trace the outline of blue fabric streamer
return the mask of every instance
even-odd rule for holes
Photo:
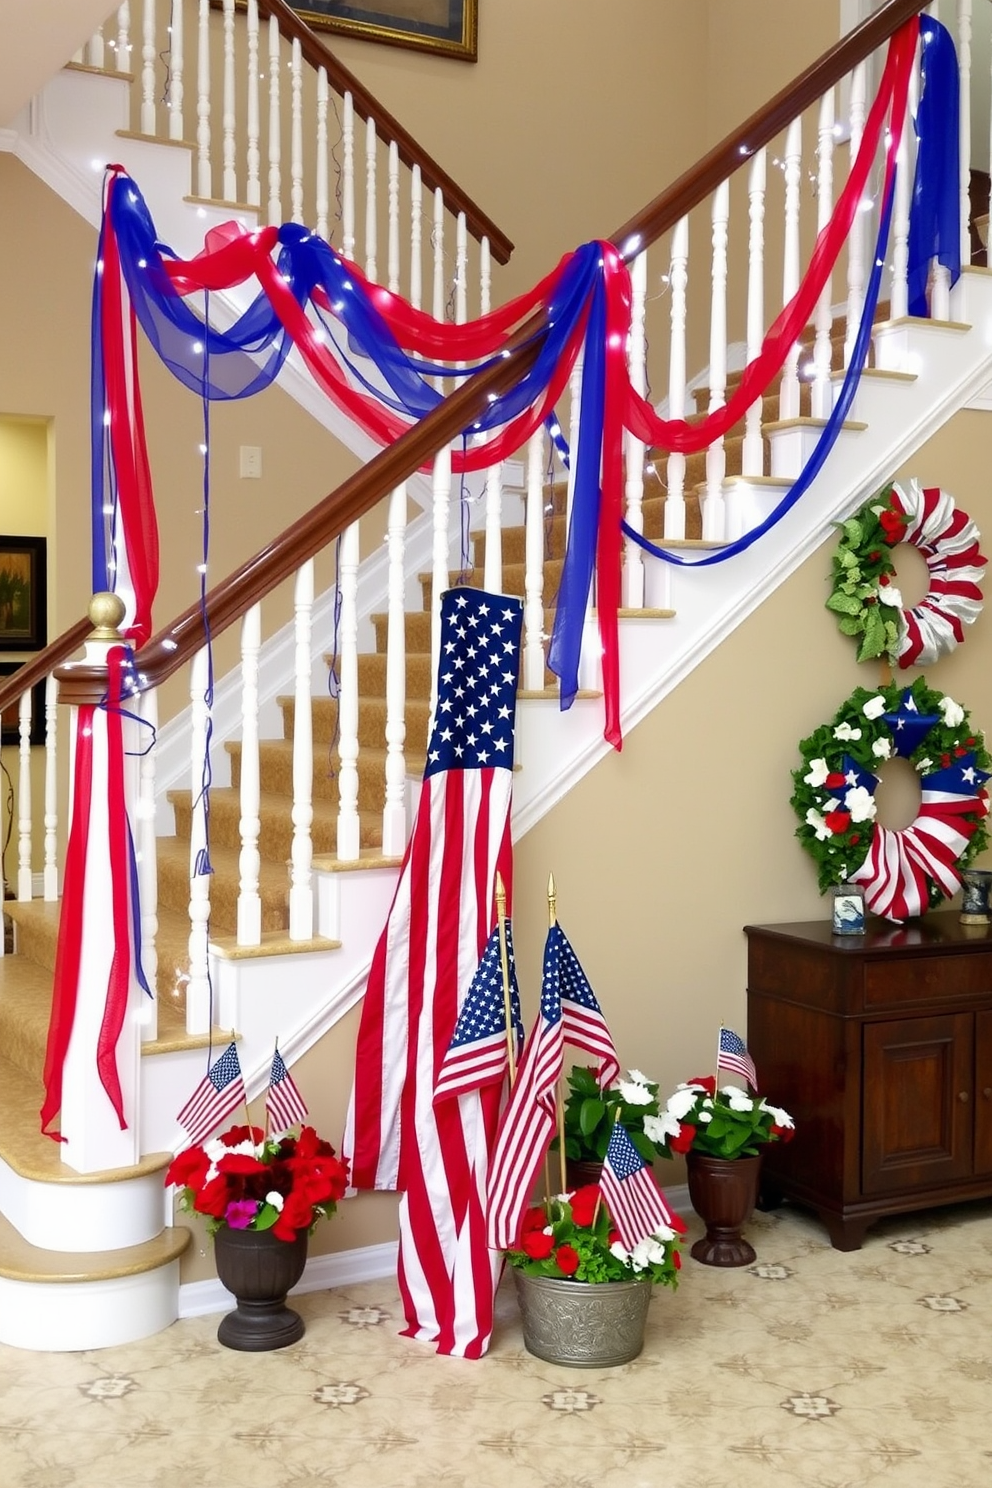
[[[105,423],[106,395],[104,373],[102,322],[103,270],[99,267],[94,279],[91,312],[91,475],[92,506],[91,511],[91,594],[113,589],[108,568],[107,532],[108,522],[104,508],[112,503],[107,499],[108,473],[112,466],[109,456],[109,430]],[[104,263],[104,246],[108,224],[105,216],[100,229],[97,254],[98,266]]]
[[[910,216],[908,248],[908,309],[911,316],[928,317],[929,311],[926,294],[931,262],[934,258],[949,272],[952,286],[960,276],[961,258],[959,135],[959,72],[953,40],[945,27],[930,16],[920,16],[921,46],[921,94],[916,120],[918,147]]]

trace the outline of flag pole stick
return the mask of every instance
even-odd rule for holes
[[[251,1118],[249,1107],[246,1086],[245,1088],[242,1072],[242,1087],[244,1094],[244,1105],[249,1133],[253,1132],[253,1124]],[[235,1030],[232,1028],[230,1036],[232,1044],[236,1042],[236,1037]]]
[[[602,1202],[602,1188],[599,1184],[592,1222],[592,1227],[595,1228]],[[619,1112],[615,1116],[614,1126],[619,1125]]]
[[[269,1102],[266,1098],[265,1109],[264,1128],[263,1141],[267,1141],[269,1136],[270,1116]],[[274,1050],[273,1063],[274,1065],[275,1055],[278,1051],[278,1036],[276,1036]],[[271,1087],[271,1069],[270,1071],[270,1089]]]
[[[564,1110],[560,1078],[556,1085],[556,1103],[557,1127],[559,1144],[560,1192],[567,1192]],[[556,887],[553,873],[549,873],[547,896],[548,900],[549,929],[553,929],[557,923],[556,908]]]
[[[495,877],[495,894],[499,940],[508,1065],[509,1085],[512,1090],[516,1077],[516,1069],[514,1043],[514,1033],[511,1004],[507,945],[506,940],[506,891],[501,874],[497,871]]]

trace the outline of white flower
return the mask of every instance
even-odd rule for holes
[[[875,757],[881,760],[886,760],[890,758],[892,754],[892,745],[889,739],[879,738],[872,743],[872,752]]]
[[[614,1242],[610,1247],[610,1253],[617,1259],[623,1263],[630,1264],[630,1254],[619,1240]]]
[[[884,697],[880,695],[877,695],[869,700],[862,706],[862,711],[865,717],[870,720],[875,720],[881,716],[886,710],[886,705]]]
[[[663,1264],[665,1260],[665,1251],[664,1244],[653,1236],[643,1239],[637,1243],[630,1255],[630,1263],[635,1271],[646,1269],[649,1264]]]
[[[804,783],[814,787],[824,784],[830,771],[825,759],[819,758],[810,761],[810,770],[804,777]]]
[[[845,804],[851,815],[852,823],[874,820],[877,812],[877,806],[871,793],[864,787],[858,786],[847,791],[845,795]]]
[[[628,1078],[635,1083],[640,1085],[649,1086],[654,1083],[646,1076],[638,1070],[632,1069],[628,1071]]]
[[[760,1104],[760,1109],[771,1115],[775,1125],[784,1128],[791,1128],[795,1125],[789,1113],[782,1109],[770,1104],[763,1099]]]
[[[707,1124],[711,1122],[713,1118],[713,1114],[711,1110],[701,1109],[698,1115],[698,1120],[702,1123]]]
[[[647,1114],[643,1119],[643,1130],[648,1140],[656,1144],[663,1144],[668,1137],[678,1136],[681,1122],[668,1110],[657,1116]]]
[[[631,1081],[619,1080],[614,1088],[618,1090],[624,1102],[631,1105],[644,1105],[652,1103],[654,1098],[652,1093],[645,1085]]]
[[[855,729],[847,721],[843,721],[834,728],[834,737],[839,740],[847,741],[858,740],[862,737],[862,732],[860,728]]]
[[[900,590],[896,586],[890,585],[879,586],[877,593],[879,603],[889,606],[898,608],[902,607],[903,602]]]
[[[680,1122],[695,1104],[701,1087],[679,1086],[668,1100],[666,1108],[668,1113]]]
[[[827,826],[821,813],[810,807],[806,813],[805,822],[814,829],[817,840],[822,841],[830,839],[833,834]]]
[[[282,1211],[284,1204],[284,1197],[277,1191],[273,1190],[265,1195],[265,1202],[279,1212]]]
[[[721,1088],[721,1093],[725,1095],[731,1109],[741,1112],[751,1112],[754,1108],[754,1104],[750,1096],[739,1086],[729,1084]]]
[[[965,715],[963,708],[949,696],[944,696],[938,704],[938,708],[942,715],[945,725],[949,728],[954,728],[962,723]]]

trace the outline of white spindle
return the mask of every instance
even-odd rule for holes
[[[104,29],[102,24],[90,39],[87,50],[87,62],[89,66],[96,68],[103,68],[105,64],[105,54]]]
[[[357,861],[360,855],[360,820],[358,810],[359,783],[357,766],[359,751],[357,608],[357,578],[359,559],[359,524],[355,521],[346,529],[341,541],[340,586],[341,607],[340,628],[339,757],[339,807],[337,827],[337,855],[340,861]]]
[[[388,856],[402,856],[406,842],[406,764],[404,751],[406,735],[405,716],[406,686],[405,605],[405,544],[407,489],[405,483],[393,490],[390,498],[387,527],[388,573],[388,609],[386,655],[386,720],[385,801],[383,815],[383,853]]]
[[[746,358],[749,363],[759,354],[764,333],[764,225],[766,182],[766,151],[762,148],[752,158],[748,180],[749,211],[748,284],[746,346]],[[762,419],[763,399],[759,397],[747,408],[742,451],[742,474],[746,477],[762,477],[764,469]]]
[[[448,530],[452,481],[450,449],[446,447],[435,454],[432,475],[432,502],[433,524],[431,623],[432,688],[431,701],[432,717],[436,706],[437,673],[440,654],[440,611],[441,595],[449,586],[448,558],[449,554],[449,535]]]
[[[387,281],[389,289],[395,293],[399,291],[400,259],[399,161],[398,148],[395,141],[390,141],[388,153],[388,236],[387,259]]]
[[[58,753],[57,749],[58,683],[53,674],[48,676],[45,687],[45,760],[44,817],[45,838],[44,845],[43,896],[46,902],[56,902],[59,896],[57,846],[58,812]]]
[[[971,215],[970,192],[971,138],[972,9],[972,0],[957,0],[957,50],[959,77],[959,138],[961,263],[966,266],[971,260],[971,236],[970,227]]]
[[[488,236],[483,236],[480,241],[480,312],[483,316],[488,313],[491,307],[492,258],[490,242]]]
[[[127,2],[119,6],[117,13],[117,31],[115,52],[116,70],[122,72],[130,71],[130,7]]]
[[[369,117],[366,122],[365,141],[366,182],[365,217],[365,267],[366,277],[373,282],[377,282],[377,203],[376,158],[377,138],[373,119]]]
[[[292,836],[289,908],[289,936],[292,941],[308,940],[313,936],[312,829],[313,750],[311,633],[314,592],[314,564],[312,558],[302,565],[296,577],[294,601],[295,615],[295,686],[293,740],[293,776]]]
[[[142,99],[140,115],[141,133],[152,135],[156,134],[156,68],[157,52],[155,0],[145,0],[143,19],[142,42]]]
[[[157,691],[151,689],[139,695],[136,703],[144,726],[134,730],[142,754],[139,761],[136,809],[136,857],[139,888],[142,966],[152,997],[143,999],[141,1019],[142,1041],[155,1040],[158,1032],[158,1008],[157,987],[158,953],[157,949],[158,915],[155,778],[156,774],[155,749],[147,746],[155,737],[158,725]]]
[[[831,374],[832,276],[828,275],[815,308],[815,335],[813,351],[813,382],[811,392],[811,410],[813,418],[824,419],[829,417],[832,400]],[[830,221],[833,198],[834,96],[832,88],[821,98],[818,126],[817,225],[819,234]]]
[[[261,605],[256,603],[244,616],[241,633],[241,742],[239,790],[240,820],[239,891],[237,909],[237,941],[239,945],[258,946],[261,940],[261,900],[259,890],[260,779],[258,705],[258,674],[261,639]]]
[[[676,225],[673,231],[671,250],[670,283],[671,292],[669,382],[668,408],[670,419],[683,419],[685,415],[686,381],[686,305],[687,301],[689,225],[688,217],[684,217]],[[666,469],[667,487],[664,515],[664,534],[666,538],[680,540],[685,538],[685,507],[684,490],[686,459],[684,453],[673,451],[668,456]]]
[[[169,78],[168,104],[169,120],[169,139],[181,141],[184,137],[183,115],[184,95],[184,37],[183,6],[181,2],[172,4],[169,32],[168,74]],[[249,0],[249,18],[252,7],[256,4],[256,0]]]
[[[423,222],[422,179],[420,165],[415,165],[411,173],[411,241],[410,264],[410,302],[413,307],[419,309],[422,303],[422,244]]]
[[[260,166],[259,43],[259,24],[257,0],[247,0],[246,27],[247,39],[246,152],[246,203],[258,207],[261,203]]]
[[[712,291],[710,333],[710,393],[707,410],[712,413],[724,405],[726,392],[727,336],[727,255],[729,207],[729,182],[724,180],[714,193],[712,211]],[[724,440],[722,436],[710,444],[706,451],[706,488],[702,516],[702,534],[705,539],[723,539],[725,532],[725,507],[723,488],[726,465]]]
[[[210,89],[211,85],[210,68],[210,0],[199,0],[197,67],[197,192],[201,197],[208,198],[212,197],[212,179],[210,155],[211,143],[210,113],[211,109]]]
[[[525,539],[524,663],[523,686],[532,691],[543,691],[545,664],[543,643],[544,637],[543,584],[544,545],[544,493],[543,484],[544,434],[540,427],[530,438],[527,448]]]
[[[916,74],[914,69],[910,85],[910,97],[897,154],[897,168],[891,229],[892,250],[891,299],[891,319],[899,319],[908,315],[908,244],[910,203],[913,184],[914,162],[913,142],[915,135],[913,116],[915,105],[914,86]]]
[[[281,225],[282,218],[281,199],[281,126],[280,103],[280,36],[276,17],[272,14],[269,18],[268,39],[268,82],[269,114],[268,137],[268,225]]]
[[[209,676],[208,651],[204,648],[193,658],[190,677],[190,748],[191,784],[189,938],[188,943],[189,978],[186,989],[186,1029],[191,1035],[208,1032],[211,1017],[208,942],[210,911],[210,874],[198,872],[201,856],[207,848],[206,802],[203,795],[204,766],[206,754],[209,710],[206,698]]]
[[[627,350],[629,376],[632,387],[642,396],[647,392],[645,310],[647,282],[647,264],[646,251],[641,251],[631,263],[632,298],[630,331]],[[632,529],[640,534],[644,531],[643,510],[645,444],[627,430],[625,437],[626,478],[625,485],[625,519]],[[644,571],[642,550],[629,536],[625,541],[623,575],[623,604],[629,608],[642,608],[644,601]]]
[[[223,195],[226,201],[237,201],[236,154],[236,113],[234,0],[223,0],[223,107],[222,116],[223,138]]]
[[[355,256],[355,176],[354,153],[354,109],[352,93],[346,92],[343,97],[342,114],[342,166],[341,179],[342,201],[342,255],[352,261]]]
[[[848,238],[847,297],[844,366],[849,367],[864,304],[865,266],[865,211],[862,204],[855,216]],[[856,159],[862,138],[866,116],[866,64],[861,62],[852,75],[850,98],[850,126],[849,159],[852,163]]]
[[[320,67],[317,74],[317,122],[316,145],[315,213],[317,234],[326,241],[330,240],[329,224],[328,122],[329,89],[326,69]]]
[[[291,50],[291,208],[293,222],[302,224],[304,220],[303,205],[303,89],[302,54],[299,39],[293,38]]]
[[[19,765],[18,798],[18,864],[17,895],[18,901],[29,901],[32,897],[32,818],[31,751],[30,737],[32,717],[32,689],[28,688],[21,696],[19,704]]]
[[[787,132],[784,161],[785,183],[785,228],[783,282],[783,303],[788,303],[798,288],[800,277],[800,194],[802,178],[802,120],[797,118],[791,123]],[[800,396],[798,375],[799,347],[798,343],[790,351],[785,361],[780,388],[780,419],[796,419],[800,413]]]
[[[468,259],[466,218],[464,212],[459,212],[456,221],[455,303],[455,321],[463,325],[467,316],[467,265]]]
[[[434,205],[432,239],[434,273],[433,282],[433,292],[434,316],[438,319],[444,319],[446,309],[444,287],[444,200],[440,188],[436,188],[434,194]]]

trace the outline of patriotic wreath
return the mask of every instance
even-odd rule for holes
[[[982,609],[981,573],[987,561],[979,551],[980,534],[973,520],[956,508],[953,498],[939,488],[923,488],[913,479],[904,486],[892,483],[881,490],[852,517],[839,525],[842,535],[832,563],[832,590],[825,606],[837,614],[841,633],[859,639],[857,659],[863,661],[886,654],[891,665],[902,667],[931,665],[964,639],[963,627],[972,623]],[[911,543],[924,557],[930,574],[930,587],[924,599],[910,609],[903,609],[901,594],[892,581],[895,573],[890,550],[901,542]]]
[[[803,764],[794,772],[792,804],[801,822],[795,834],[817,864],[820,891],[848,880],[863,885],[869,910],[896,922],[922,914],[954,893],[960,884],[960,870],[968,866],[987,844],[985,819],[990,807],[984,786],[992,766],[982,734],[971,726],[966,710],[952,698],[929,688],[921,676],[908,688],[892,684],[873,690],[858,688],[841,706],[834,717],[799,744]],[[897,831],[877,824],[875,795],[880,765],[897,755],[908,759],[920,775],[921,803],[915,821]]]

